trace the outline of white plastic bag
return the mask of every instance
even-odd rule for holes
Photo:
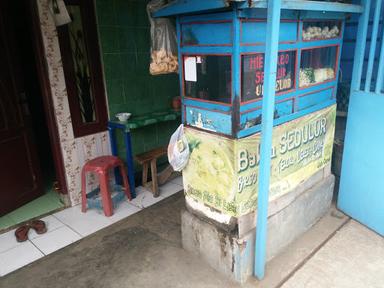
[[[166,18],[152,18],[151,14],[168,4],[168,0],[152,0],[147,5],[147,11],[151,27],[150,31],[151,37],[151,53],[150,74],[154,75],[172,73],[178,73],[178,64],[176,34],[175,28],[170,19]]]
[[[184,128],[182,123],[173,134],[171,137],[168,147],[168,161],[175,171],[180,171],[185,168],[188,162],[190,153],[188,142],[184,133]]]

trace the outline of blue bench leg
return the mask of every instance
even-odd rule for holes
[[[126,148],[126,157],[128,172],[128,177],[131,191],[132,199],[135,198],[136,198],[135,186],[134,171],[134,167],[132,153],[132,147],[131,143],[130,132],[125,132],[124,135],[125,144]]]
[[[108,127],[109,134],[110,138],[111,151],[113,156],[118,156],[116,139],[116,135],[115,128],[111,127]],[[121,185],[122,185],[122,178],[120,172],[118,168],[116,168],[114,169],[115,181],[116,179],[116,184]]]

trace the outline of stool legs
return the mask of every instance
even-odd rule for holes
[[[105,216],[109,217],[113,215],[113,208],[110,191],[109,186],[109,177],[108,173],[99,173],[100,192],[102,198],[103,208]]]
[[[83,167],[81,176],[82,186],[82,192],[81,190],[82,196],[82,212],[85,213],[87,208],[86,190],[86,171]]]
[[[132,200],[130,187],[127,176],[126,170],[124,166],[125,165],[120,165],[119,168],[123,180],[124,190],[125,188],[125,193],[128,199],[131,200]]]
[[[146,163],[143,163],[142,179],[142,186],[145,187],[146,187],[146,186],[148,179],[148,169],[149,167],[148,162],[144,162]]]
[[[158,181],[157,176],[157,172],[156,159],[152,159],[154,160],[151,160],[151,168],[152,184],[152,188],[154,198],[159,196]]]

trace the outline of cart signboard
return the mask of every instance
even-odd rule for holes
[[[258,171],[260,156],[260,146],[261,140],[260,133],[241,139],[232,139],[197,130],[192,128],[187,128],[186,133],[191,151],[189,163],[183,171],[183,176],[185,192],[188,196],[225,214],[238,217],[246,214],[255,210],[257,206],[258,184]],[[271,201],[290,191],[309,178],[331,161],[335,126],[336,106],[329,107],[284,124],[274,127],[273,138],[270,196]]]
[[[248,101],[260,98],[263,96],[264,72],[264,53],[257,53],[255,54],[250,54],[242,55],[242,101]],[[285,92],[291,90],[295,87],[295,82],[296,50],[290,51],[282,51],[278,53],[277,71],[276,80],[276,93]]]

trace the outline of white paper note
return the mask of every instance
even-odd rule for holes
[[[185,57],[184,60],[184,75],[185,81],[197,82],[197,76],[196,61],[196,57]]]

